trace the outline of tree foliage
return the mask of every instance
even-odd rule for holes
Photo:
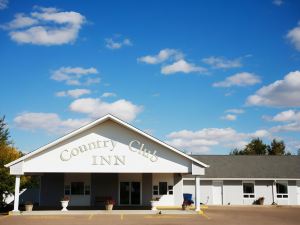
[[[4,165],[12,161],[17,159],[23,155],[21,151],[19,151],[14,147],[12,145],[12,141],[10,140],[9,131],[5,122],[5,117],[0,118],[0,206],[4,206],[5,204],[5,200],[6,196],[11,194],[14,193],[15,177],[10,175],[9,172],[9,168],[6,168]],[[20,187],[22,189],[33,185],[36,182],[29,176],[21,176],[21,180]]]
[[[279,141],[275,139],[273,139],[270,145],[265,144],[260,138],[254,138],[242,149],[236,149],[238,148],[233,149],[230,153],[230,155],[290,155],[290,153],[285,150],[285,146],[284,141]]]

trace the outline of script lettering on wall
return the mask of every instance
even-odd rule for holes
[[[117,143],[112,140],[108,139],[109,140],[97,140],[68,149],[61,150],[60,157],[61,161],[66,162],[72,160],[73,157],[79,157],[83,154],[88,151],[101,150],[105,150],[113,153]],[[111,166],[121,166],[126,164],[126,155],[118,155],[113,154],[109,155],[92,155],[92,165]],[[128,150],[148,159],[152,162],[156,162],[158,160],[158,156],[156,155],[157,151],[148,149],[145,146],[145,144],[137,140],[133,140],[128,143]]]

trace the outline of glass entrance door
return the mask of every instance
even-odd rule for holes
[[[120,204],[122,205],[126,205],[130,204],[130,183],[128,182],[120,182]]]
[[[140,182],[131,182],[131,204],[134,205],[140,205]]]
[[[120,182],[120,205],[140,205],[141,203],[141,186],[140,182]]]

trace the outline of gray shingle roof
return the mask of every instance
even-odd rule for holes
[[[206,164],[210,165],[210,167],[206,169],[204,178],[286,178],[290,179],[295,178],[300,179],[300,156],[259,156],[241,155],[237,156],[227,155],[191,155],[196,159]]]

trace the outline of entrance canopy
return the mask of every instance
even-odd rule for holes
[[[20,175],[34,173],[189,173],[195,175],[204,175],[207,165],[197,160],[142,131],[111,115],[107,115],[64,136],[4,166],[10,167],[10,173],[14,175]]]

